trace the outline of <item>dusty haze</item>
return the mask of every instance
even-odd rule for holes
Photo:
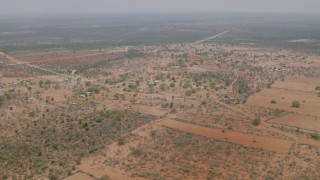
[[[320,1],[316,0],[270,0],[266,1],[256,0],[230,0],[226,1],[218,0],[160,0],[106,0],[94,0],[90,1],[86,0],[27,0],[23,1],[19,0],[0,0],[1,6],[3,7],[0,13],[2,14],[45,13],[140,13],[146,13],[155,12],[160,13],[175,12],[179,13],[192,12],[250,12],[277,13],[319,13]]]

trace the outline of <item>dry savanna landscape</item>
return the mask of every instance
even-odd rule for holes
[[[100,180],[151,179],[320,179],[320,19],[305,17],[249,17],[203,15],[198,17],[159,17],[149,18],[137,16],[131,17],[103,17],[73,19],[71,23],[58,19],[35,19],[25,22],[0,19],[0,179]]]

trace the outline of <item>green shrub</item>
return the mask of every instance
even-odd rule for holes
[[[0,162],[6,159],[4,155],[0,154]]]
[[[118,145],[120,145],[120,146],[125,144],[125,139],[122,137],[118,139]]]
[[[132,91],[137,89],[138,87],[138,85],[136,84],[129,84],[128,87],[129,91]]]
[[[111,180],[111,178],[109,176],[105,175],[101,177],[100,180]]]
[[[89,89],[87,91],[91,93],[98,94],[100,93],[100,88],[96,86],[94,87],[87,88]]]
[[[160,84],[160,89],[161,91],[165,91],[167,88],[166,84]]]
[[[196,90],[194,89],[189,89],[191,90],[187,90],[185,93],[186,96],[190,96],[195,93],[196,93]]]
[[[255,127],[256,126],[260,125],[261,121],[261,119],[257,117],[257,118],[254,119],[252,123]]]
[[[272,105],[273,104],[276,104],[277,102],[277,101],[273,99],[274,100],[271,100]]]
[[[298,101],[293,101],[292,103],[292,107],[297,108],[301,107],[300,106],[300,102]]]
[[[318,133],[312,133],[311,132],[310,137],[316,140],[320,140],[320,134]]]
[[[138,157],[144,154],[143,150],[142,150],[138,148],[132,150],[132,155],[136,157]]]
[[[165,76],[165,74],[161,73],[159,75],[158,73],[155,77],[156,80],[164,80]]]
[[[35,117],[35,113],[36,112],[32,111],[28,113],[29,117]]]
[[[216,87],[216,83],[213,81],[211,81],[209,85],[211,89],[214,89]]]
[[[0,95],[0,107],[2,105],[5,99],[5,97],[6,96]]]
[[[248,81],[241,79],[243,80],[239,80],[238,85],[238,92],[241,94],[245,93],[249,93],[250,91],[250,89]]]
[[[43,88],[43,85],[44,83],[41,79],[39,82],[39,87],[42,88]]]

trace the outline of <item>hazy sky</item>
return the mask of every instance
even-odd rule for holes
[[[112,13],[117,12],[134,13],[139,12],[143,13],[158,12],[179,12],[177,13],[186,12],[267,12],[298,13],[320,13],[320,0],[0,0],[1,8],[0,13],[8,14],[23,13],[100,13]]]

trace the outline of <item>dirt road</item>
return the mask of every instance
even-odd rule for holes
[[[49,69],[43,68],[35,65],[27,64],[24,63],[26,62],[21,61],[14,57],[7,54],[3,52],[0,52],[0,55],[4,56],[7,59],[16,64],[21,65],[19,64],[24,64],[29,67],[30,67],[42,70],[48,72],[49,72],[56,75],[60,75],[64,76],[63,74],[53,71]]]
[[[227,30],[218,34],[215,35],[208,38],[203,39],[190,44],[188,45],[194,45],[199,44],[206,41],[217,38],[218,37],[230,31],[232,29],[228,29],[230,30]]]
[[[194,45],[202,43],[209,40],[214,39],[223,35],[231,31],[232,30],[236,29],[243,25],[247,24],[249,22],[246,20],[244,21],[239,25],[235,27],[227,29],[227,30],[213,36],[197,41],[190,44],[188,45]]]
[[[124,51],[115,51],[99,53],[95,53],[84,55],[70,56],[55,58],[46,59],[34,61],[27,62],[21,61],[18,62],[20,63],[10,64],[13,65],[19,65],[26,64],[39,63],[43,62],[58,61],[73,60],[83,58],[87,58],[100,56],[105,55],[116,53],[123,53],[128,51],[126,50],[122,50]]]

